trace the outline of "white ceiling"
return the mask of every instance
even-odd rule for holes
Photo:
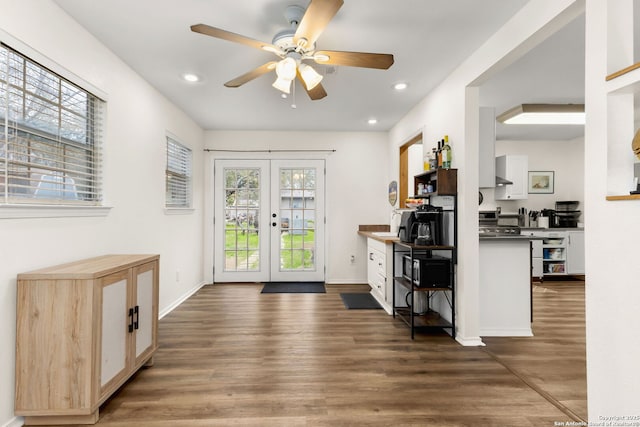
[[[202,23],[270,43],[274,34],[288,26],[283,14],[287,5],[296,4],[307,7],[307,0],[93,0],[53,0],[150,83],[193,118],[199,125],[208,130],[278,130],[387,131],[414,106],[450,72],[475,50],[525,4],[528,0],[347,0],[317,41],[317,49],[386,53],[394,54],[395,63],[388,71],[349,67],[313,66],[326,75],[322,83],[329,95],[321,100],[311,102],[299,85],[295,97],[296,109],[291,108],[292,98],[282,100],[280,92],[270,86],[276,76],[268,74],[237,88],[225,88],[223,83],[278,57],[258,49],[190,32],[190,24]],[[584,37],[578,33],[585,29],[583,22],[557,34],[557,40],[545,42],[524,58],[488,82],[481,91],[482,105],[495,105],[497,113],[519,103],[560,101],[581,102],[584,98]],[[203,78],[202,82],[191,85],[180,78],[186,72],[196,73]],[[408,82],[409,88],[402,93],[393,92],[392,85],[399,81]],[[373,127],[366,122],[372,116],[380,122]],[[498,129],[499,138],[505,135],[505,129]]]

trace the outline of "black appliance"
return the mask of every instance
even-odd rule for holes
[[[427,246],[436,245],[442,245],[443,241],[442,231],[443,213],[442,208],[431,205],[419,205],[415,211],[415,216],[416,220],[412,226],[416,229],[414,243],[417,245],[423,245]]]
[[[548,217],[549,219],[549,228],[556,228],[560,227],[559,225],[558,218],[556,215],[556,211],[552,209],[542,209],[540,215],[543,217]]]
[[[567,228],[574,228],[578,226],[578,221],[581,214],[581,211],[577,209],[579,205],[579,201],[556,201],[555,206],[555,221],[556,227]]]
[[[451,282],[452,268],[451,259],[439,256],[417,255],[412,256],[404,254],[402,266],[402,276],[408,280],[413,281],[413,285],[422,288],[436,288],[451,287]]]
[[[398,231],[398,236],[401,241],[407,243],[414,242],[416,235],[412,234],[416,231],[413,225],[415,223],[416,219],[414,211],[403,211],[402,214],[400,223]]]

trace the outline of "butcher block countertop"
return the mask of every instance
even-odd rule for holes
[[[399,239],[395,233],[390,233],[390,225],[359,225],[358,234],[384,243],[389,244],[399,240]]]

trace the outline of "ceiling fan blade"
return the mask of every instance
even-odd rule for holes
[[[314,55],[314,59],[317,63],[322,64],[340,65],[347,66],[380,69],[388,69],[395,61],[393,55],[389,54],[354,52],[334,51],[323,50],[321,51],[316,51]],[[328,59],[324,60],[323,56],[328,57]]]
[[[240,76],[225,83],[224,86],[229,87],[238,87],[274,69],[277,62],[271,61],[263,65]]]
[[[298,43],[300,39],[307,39],[306,47],[312,47],[320,35],[331,20],[342,6],[345,0],[312,0],[299,24],[294,37],[294,43]]]
[[[252,47],[264,50],[266,46],[268,51],[278,51],[278,48],[269,43],[264,42],[253,39],[231,32],[204,24],[195,24],[190,27],[193,32],[199,33],[221,39],[246,45]]]
[[[313,89],[308,89],[306,84],[298,70],[297,75],[298,79],[301,83],[308,95],[311,100],[319,100],[327,96],[327,93],[321,84],[322,83],[318,83]]]

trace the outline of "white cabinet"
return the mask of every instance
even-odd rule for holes
[[[26,425],[59,424],[92,424],[98,422],[99,406],[145,363],[149,364],[157,345],[159,255],[107,255],[18,275],[16,320],[17,330],[16,339],[15,414],[24,416]]]
[[[535,277],[541,277],[542,275],[551,276],[581,275],[585,273],[585,265],[584,230],[561,230],[555,231],[524,231],[521,233],[543,238],[543,240],[533,241],[533,250],[532,257],[533,271],[532,275]]]
[[[392,278],[393,272],[393,253],[392,244],[383,242],[372,238],[367,238],[367,277],[368,283],[372,290],[372,294],[385,310],[388,314],[392,314],[393,288]]]
[[[543,265],[543,247],[542,240],[531,240],[532,250],[532,276],[542,280],[544,274]]]
[[[584,231],[567,231],[567,247],[566,262],[567,274],[574,275],[578,275],[585,274],[585,248]]]
[[[566,264],[566,255],[567,251],[566,242],[566,233],[560,232],[546,232],[541,236],[546,238],[542,242],[543,252],[543,269],[545,275],[567,275]]]
[[[505,155],[496,157],[496,176],[504,178],[512,182],[511,185],[500,186],[495,188],[495,200],[516,200],[528,198],[528,157],[525,155]]]
[[[479,188],[494,188],[496,183],[495,174],[495,130],[496,126],[495,119],[495,109],[490,107],[480,107],[479,118]]]

